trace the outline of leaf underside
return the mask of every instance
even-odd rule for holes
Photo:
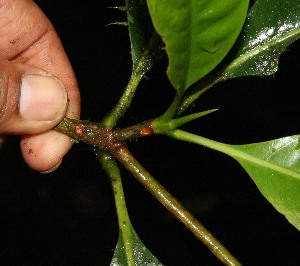
[[[126,0],[126,5],[128,25],[130,39],[132,60],[133,64],[133,68],[136,68],[144,52],[147,47],[150,40],[154,32],[154,29],[152,25],[150,16],[148,10],[146,0]]]
[[[228,52],[236,40],[244,23],[246,17],[249,0],[229,0],[225,1],[215,0],[201,0],[197,1],[183,0],[147,0],[150,13],[154,27],[165,43],[169,62],[167,73],[170,81],[176,90],[183,92],[194,83],[207,74],[218,65]]]
[[[155,258],[154,256],[145,246],[141,241],[138,236],[134,230],[132,226],[130,226],[131,228],[131,232],[133,244],[133,253],[134,251],[135,264],[141,266],[162,266],[164,265]],[[128,265],[126,257],[124,245],[122,236],[120,234],[117,245],[115,249],[114,253],[110,266],[124,266]]]

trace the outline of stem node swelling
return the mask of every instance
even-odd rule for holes
[[[111,152],[116,149],[117,149],[125,144],[125,142],[129,140],[147,136],[154,134],[154,132],[152,124],[152,120],[146,121],[142,123],[129,127],[121,129],[115,128],[108,128],[103,126],[99,123],[83,120],[76,120],[68,118],[64,118],[64,119],[55,129],[60,132],[66,134],[74,140],[78,142],[80,141],[98,148],[101,150]]]

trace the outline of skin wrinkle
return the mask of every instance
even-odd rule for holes
[[[53,54],[53,51],[57,50],[56,47],[57,45],[52,44],[50,40],[54,39],[53,32],[49,29],[47,29],[39,39],[38,39],[33,43],[25,50],[21,52],[12,59],[11,61],[15,61],[23,63],[23,64],[34,65],[36,66],[37,64],[42,65],[42,68],[46,70],[50,73],[58,77],[58,76],[63,73],[58,73],[56,69],[55,63],[47,51],[51,51]],[[60,79],[64,79],[68,78],[68,75],[60,75]],[[40,62],[36,62],[36,58],[38,58]]]
[[[21,51],[17,54],[9,59],[11,61],[16,61],[24,63],[28,63],[26,62],[29,61],[29,57],[27,56],[22,55],[27,52],[31,49],[34,49],[37,44],[39,45],[40,41],[45,38],[45,36],[49,33],[50,29],[46,29],[44,33],[42,33],[42,34],[39,38],[35,40],[30,44],[25,49]]]
[[[34,74],[45,75],[45,71],[29,66],[23,65],[18,63],[14,63],[0,60],[0,68],[4,69],[1,73],[0,77],[2,84],[2,88],[0,88],[4,93],[7,97],[0,99],[3,101],[1,105],[6,104],[6,108],[2,110],[5,112],[0,119],[0,130],[1,134],[24,134],[35,133],[44,131],[48,124],[52,123],[51,121],[47,121],[43,122],[43,126],[39,121],[30,121],[23,120],[23,118],[19,116],[19,109],[20,87],[20,80],[23,75]],[[57,123],[59,122],[57,117]]]
[[[49,21],[40,24],[34,22],[41,19],[46,20],[41,17],[44,14],[40,13],[38,15],[34,8],[36,4],[25,4],[32,1],[17,1],[18,4],[14,3],[14,1],[3,1],[6,3],[6,7],[0,8],[0,16],[2,20],[1,22],[0,35],[1,37],[0,44],[2,48],[0,52],[0,57],[5,59],[10,60],[20,53],[26,50],[33,44],[37,42],[41,35],[52,27]],[[8,36],[15,36],[12,38],[8,38]],[[29,34],[28,29],[31,29]]]
[[[6,125],[9,121],[9,119],[14,112],[15,110],[18,106],[18,100],[20,95],[19,91],[16,93],[10,90],[4,89],[3,90],[2,86],[6,86],[11,87],[9,86],[15,86],[10,84],[12,84],[11,78],[10,80],[11,75],[5,75],[5,76],[1,78],[0,87],[1,94],[0,97],[0,106],[4,106],[1,110],[0,117],[0,123],[2,128],[7,129],[7,125]],[[4,132],[5,134],[5,129]]]
[[[1,105],[0,114],[0,120],[1,122],[5,113],[5,111],[7,107],[7,93],[6,91],[2,89],[3,83],[1,78],[0,81],[0,107]]]
[[[45,29],[45,30],[38,39],[35,40],[30,43],[27,48],[21,51],[13,57],[9,59],[11,60],[9,61],[16,61],[24,63],[24,64],[29,62],[30,60],[30,56],[23,54],[29,53],[30,55],[30,50],[33,50],[34,52],[35,47],[40,45],[43,46],[44,40],[45,39],[47,39],[47,34],[49,34],[50,30],[51,29]],[[47,47],[45,47],[45,49],[50,49]]]
[[[20,80],[23,75],[32,74],[48,75],[50,73],[60,79],[65,86],[68,94],[69,102],[69,107],[67,111],[67,116],[74,118],[79,118],[80,106],[80,97],[76,80],[72,67],[53,26],[36,4],[30,0],[0,0],[0,68],[0,83],[5,84],[8,80],[10,84],[5,90],[9,89],[5,99],[1,93],[2,88],[0,86],[0,102],[7,98],[7,103],[4,120],[0,117],[0,145],[5,137],[3,134],[21,134],[21,150],[26,163],[35,170],[42,171],[54,170],[64,156],[72,145],[68,137],[57,132],[51,131],[45,131],[55,126],[53,121],[49,124],[43,123],[43,125],[37,123],[33,121],[28,122],[20,120],[18,113],[18,104],[20,93]],[[27,135],[43,131],[45,133],[39,134]],[[28,154],[28,149],[32,149],[32,153]],[[5,126],[2,121],[6,120]]]
[[[59,68],[57,67],[58,63],[54,60],[53,51],[61,57],[61,55],[64,51],[62,46],[58,45],[61,44],[51,41],[56,38],[56,33],[54,28],[50,28],[44,33],[43,37],[39,39],[36,43],[32,44],[28,49],[24,51],[17,57],[13,60],[23,63],[40,67],[48,71],[55,76],[62,80],[68,92],[68,99],[74,104],[68,109],[67,116],[73,118],[78,117],[78,111],[80,103],[80,96],[77,91],[71,88],[77,87],[76,79],[72,70],[66,63],[64,68],[62,65],[68,61],[67,58],[59,63]],[[53,52],[50,55],[48,51]],[[38,57],[39,61],[35,61]],[[73,103],[79,103],[76,105]],[[63,69],[63,71],[60,70]]]

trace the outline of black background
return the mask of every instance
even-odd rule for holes
[[[118,236],[118,227],[110,185],[91,148],[81,144],[75,145],[65,158],[61,167],[53,173],[44,175],[32,171],[24,163],[20,154],[17,137],[10,137],[0,152],[0,265],[109,265]],[[222,154],[194,145],[182,143],[160,136],[156,136],[128,143],[129,148],[139,161],[180,201],[245,265],[298,265],[300,257],[300,236],[298,231],[262,197],[251,180],[237,162]],[[38,0],[37,2],[55,26],[77,75],[82,97],[82,118],[100,121],[114,105],[125,87],[131,72],[130,44],[126,27],[105,26],[109,23],[126,19],[124,14],[105,7],[118,5],[124,1],[106,1],[102,3],[62,0]],[[239,144],[263,141],[299,133],[299,119],[300,43],[296,41],[280,59],[280,71],[272,77],[251,77],[232,80],[217,86],[196,102],[189,112],[218,108],[218,112],[187,125],[185,129],[221,142]],[[178,222],[131,176],[124,171],[123,179],[130,217],[138,234],[147,247],[166,265],[220,265],[217,259],[187,230]],[[148,78],[143,80],[130,109],[119,126],[131,125],[161,114],[172,100],[174,93],[164,74],[165,64],[159,64],[148,74]]]

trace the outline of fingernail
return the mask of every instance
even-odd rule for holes
[[[54,171],[61,165],[62,161],[62,158],[55,166],[48,170],[43,171],[40,173],[45,174],[46,174],[50,173]]]
[[[65,113],[67,102],[67,94],[64,86],[60,80],[52,76],[32,75],[24,75],[21,81],[21,85],[20,89],[21,93],[19,105],[19,110],[20,114],[23,118],[27,120],[44,121],[51,121],[61,116]]]

